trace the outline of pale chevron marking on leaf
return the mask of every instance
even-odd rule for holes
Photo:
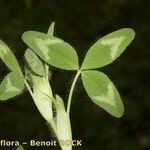
[[[107,92],[98,96],[95,96],[92,98],[98,101],[106,103],[110,105],[116,106],[116,103],[114,99],[115,99],[114,91],[112,83],[108,83],[107,86],[107,90],[108,88]]]
[[[110,48],[111,52],[110,55],[111,53],[111,58],[114,59],[116,55],[119,48],[119,47],[125,39],[127,37],[121,36],[120,37],[116,37],[108,39],[103,40],[102,39],[101,44],[105,46],[107,45],[111,46],[111,50]]]
[[[13,86],[11,81],[8,77],[7,80],[5,92],[9,93],[10,92],[19,92],[20,91],[17,87]]]
[[[50,58],[48,54],[49,54],[49,50],[48,45],[59,44],[63,43],[63,41],[59,39],[46,39],[48,40],[40,39],[36,39],[36,43],[37,45],[40,49],[44,56],[46,60],[49,60]]]
[[[2,45],[0,45],[0,57],[3,58],[9,53],[9,51],[7,47]]]

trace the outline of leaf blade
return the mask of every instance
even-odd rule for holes
[[[11,71],[14,71],[19,73],[22,74],[20,67],[16,58],[8,46],[1,40],[0,41],[0,57],[2,60]]]
[[[61,69],[70,70],[78,70],[79,66],[78,61],[78,57],[74,49],[67,43],[60,39],[53,36],[38,32],[34,31],[26,31],[22,36],[23,41],[40,57],[48,64]]]
[[[83,71],[82,74],[82,81],[85,89],[87,93],[94,103],[101,107],[106,111],[112,115],[118,118],[122,116],[124,111],[124,107],[119,94],[117,90],[113,84],[107,76],[103,73],[98,71],[91,70],[89,71]]]
[[[27,49],[25,53],[25,58],[32,71],[38,75],[43,76],[45,76],[45,69],[42,62],[38,57],[32,50],[28,49]]]
[[[135,37],[135,33],[132,29],[128,28],[124,28],[119,30],[118,30],[111,33],[98,40],[89,50],[86,55],[81,68],[83,69],[81,70],[88,69],[94,69],[99,68],[111,63],[121,55],[121,54],[131,42],[134,38]]]
[[[20,94],[21,94],[22,90],[23,92],[24,86],[24,81],[23,77],[18,74],[15,72],[10,72],[3,80],[0,85],[0,100],[3,101],[4,101],[11,98],[16,96]]]

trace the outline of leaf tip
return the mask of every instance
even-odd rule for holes
[[[47,34],[53,36],[54,32],[55,24],[55,22],[52,22],[49,27]]]
[[[124,107],[122,103],[122,107],[121,105],[118,109],[117,107],[116,113],[112,114],[110,114],[117,118],[121,118],[123,116],[124,112]]]
[[[123,30],[125,30],[128,34],[128,35],[132,37],[133,40],[135,37],[136,32],[131,28],[123,28]]]

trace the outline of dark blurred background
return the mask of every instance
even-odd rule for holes
[[[112,64],[100,69],[105,72],[114,83],[119,90],[125,106],[125,111],[124,115],[121,119],[117,119],[111,116],[103,110],[98,108],[87,96],[82,86],[81,79],[78,83],[73,98],[71,113],[71,118],[73,134],[74,139],[83,139],[83,144],[82,148],[75,147],[74,150],[146,150],[150,150],[150,80],[149,82],[150,74],[149,66],[150,64],[150,48],[149,44],[150,40],[150,0],[63,0],[0,0],[0,38],[8,44],[16,55],[22,67],[25,63],[23,57],[25,51],[26,45],[22,42],[21,37],[22,33],[27,30],[34,30],[46,32],[51,21],[56,21],[55,35],[65,40],[75,47],[80,58],[81,63],[88,48],[99,38],[106,34],[124,27],[129,27],[134,29],[136,33],[136,37],[125,53]],[[31,139],[44,140],[53,139],[54,137],[45,121],[40,114],[34,104],[29,94],[25,91],[22,95],[6,102],[0,102],[0,139],[26,141]],[[62,96],[66,102],[72,79],[75,72],[69,72],[58,70],[52,68],[53,72],[52,80],[52,86],[55,92]],[[0,60],[0,79],[2,80],[9,71],[4,64]],[[24,146],[25,150],[49,150],[60,149],[53,147],[42,148],[32,147],[32,148],[28,145]],[[12,150],[17,149],[14,147],[0,147],[1,150],[5,149]]]

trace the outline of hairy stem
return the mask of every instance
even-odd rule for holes
[[[67,111],[68,115],[70,112],[71,102],[74,89],[78,78],[81,72],[79,69],[72,83],[71,88],[69,94],[68,100]]]

